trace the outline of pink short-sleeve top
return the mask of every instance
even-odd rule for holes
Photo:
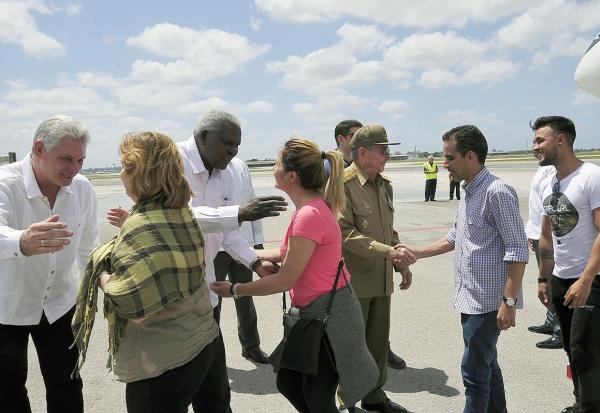
[[[309,239],[317,243],[316,247],[303,272],[290,291],[293,306],[304,307],[310,304],[314,299],[331,291],[339,263],[342,256],[341,231],[336,217],[323,198],[316,198],[293,213],[285,237],[280,246],[281,257],[286,257],[290,237],[299,237]],[[344,287],[346,283],[342,274],[339,275],[338,288]],[[348,283],[350,280],[350,275],[344,265],[344,269]]]

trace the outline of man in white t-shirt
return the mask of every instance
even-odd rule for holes
[[[539,253],[539,241],[543,214],[542,195],[543,184],[547,177],[555,172],[555,168],[551,165],[539,167],[531,181],[529,199],[529,218],[525,227],[525,231],[527,236],[530,249],[535,253],[537,265],[539,269],[540,258]],[[537,333],[551,335],[548,339],[536,343],[537,348],[550,349],[558,349],[562,348],[562,337],[559,323],[553,307],[547,309],[545,322],[540,325],[530,326],[527,330]]]
[[[544,214],[540,242],[541,263],[538,284],[538,294],[542,303],[548,307],[553,304],[560,323],[564,339],[564,348],[569,358],[573,379],[575,404],[564,409],[563,413],[587,413],[600,412],[600,277],[596,276],[600,273],[600,167],[577,158],[572,150],[576,134],[572,120],[559,116],[537,118],[531,126],[535,133],[533,149],[541,165],[553,165],[557,170],[545,182],[542,194]]]

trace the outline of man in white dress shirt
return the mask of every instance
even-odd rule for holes
[[[90,252],[99,242],[96,196],[91,183],[79,173],[86,155],[86,146],[90,136],[87,130],[77,119],[65,116],[56,116],[42,122],[35,133],[32,151],[21,161],[0,167],[0,411],[16,413],[31,412],[25,384],[27,377],[27,348],[30,335],[36,348],[46,390],[47,412],[83,412],[82,382],[79,375],[71,376],[77,360],[77,348],[68,349],[73,342],[71,324],[81,272],[85,269]]]
[[[260,339],[257,326],[257,316],[252,297],[246,296],[234,301],[237,316],[238,336],[242,349],[242,356],[257,363],[268,364],[268,356],[260,347]],[[252,282],[253,272],[238,262],[222,248],[214,260],[215,273],[217,281],[223,281],[228,277],[232,283]],[[249,169],[246,163],[235,156],[227,167],[233,171],[237,189],[234,193],[233,203],[242,204],[255,197],[255,192],[253,187]],[[260,220],[249,222],[243,222],[240,226],[239,231],[249,244],[256,249],[262,249],[264,243],[262,224]],[[223,302],[219,297],[219,310]]]
[[[242,206],[235,205],[235,192],[240,190],[233,172],[228,166],[237,153],[241,140],[241,129],[239,121],[231,114],[217,110],[212,110],[203,115],[199,120],[193,135],[188,140],[178,143],[186,177],[194,194],[190,202],[196,216],[199,220],[204,234],[205,246],[206,281],[208,285],[216,280],[214,264],[214,260],[221,247],[234,259],[261,276],[277,271],[272,263],[261,261],[244,237],[239,233],[239,222],[275,215],[286,207],[281,197],[255,198]],[[228,397],[230,391],[224,359],[223,366],[214,369],[206,379],[218,383],[210,388],[221,386],[222,393],[206,396],[216,398]],[[215,319],[219,321],[218,297],[211,289],[210,294]],[[213,222],[215,226],[206,226],[207,208],[211,208],[215,215]],[[222,232],[213,232],[219,225]]]

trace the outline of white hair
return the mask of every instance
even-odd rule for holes
[[[63,138],[68,138],[78,140],[85,144],[89,143],[90,136],[88,131],[79,120],[69,116],[61,115],[57,115],[42,122],[37,129],[34,136],[33,142],[41,141],[46,149],[47,150],[51,150],[57,147]]]
[[[223,122],[226,122],[237,126],[241,130],[240,122],[237,117],[229,113],[225,112],[221,110],[214,109],[207,112],[200,118],[194,131],[194,137],[199,136],[202,131],[212,131],[216,130],[220,127]]]

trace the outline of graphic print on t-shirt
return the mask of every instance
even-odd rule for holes
[[[563,237],[575,228],[579,220],[579,213],[564,193],[557,191],[544,199],[544,207],[545,213],[550,217],[552,232],[557,237]]]

